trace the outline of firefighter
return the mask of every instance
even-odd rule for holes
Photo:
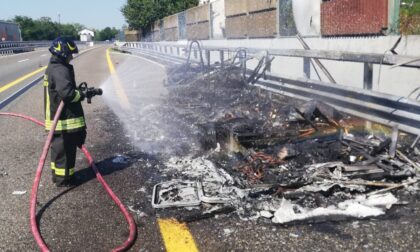
[[[86,125],[81,101],[85,98],[83,92],[79,91],[76,86],[74,70],[70,62],[73,58],[73,54],[78,53],[78,49],[74,41],[61,37],[54,40],[49,50],[52,55],[44,76],[45,125],[46,131],[51,130],[54,117],[61,101],[65,103],[52,139],[51,148],[51,158],[52,180],[58,187],[74,185],[74,172],[77,147],[81,147],[84,143],[86,136]]]

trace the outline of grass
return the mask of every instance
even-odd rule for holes
[[[409,35],[420,34],[420,0],[404,0],[409,5],[410,5],[412,1],[413,1],[413,5],[411,8],[406,5],[405,5],[401,7],[400,20],[401,33],[405,35]]]

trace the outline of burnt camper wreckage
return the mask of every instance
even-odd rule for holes
[[[341,113],[328,104],[315,100],[304,102],[288,97],[276,95],[261,90],[252,84],[257,79],[263,77],[271,62],[270,58],[262,56],[254,74],[246,78],[237,58],[248,56],[239,53],[229,62],[224,62],[212,68],[199,64],[188,63],[168,70],[168,88],[170,94],[165,108],[159,111],[195,127],[187,127],[191,135],[197,138],[202,147],[180,157],[170,157],[162,171],[168,175],[168,181],[158,184],[154,187],[152,205],[160,213],[173,211],[173,207],[185,207],[197,210],[193,215],[183,210],[184,216],[178,217],[187,221],[210,217],[216,214],[235,212],[243,219],[265,218],[277,223],[319,221],[352,217],[361,218],[385,214],[391,206],[402,203],[418,194],[418,174],[420,170],[420,156],[418,138],[380,125],[373,125],[366,129],[366,121]]]

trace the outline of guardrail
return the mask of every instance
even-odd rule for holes
[[[6,41],[4,42],[0,42],[0,56],[3,55],[8,55],[17,53],[33,51],[37,48],[48,47],[51,43],[51,41],[30,41],[20,42]]]
[[[420,68],[420,59],[415,57],[398,55],[364,54],[350,52],[309,50],[287,50],[251,48],[240,48],[250,55],[260,54],[263,50],[267,55],[275,57],[297,57],[304,58],[303,71],[309,77],[309,59],[321,59],[351,62],[357,62],[365,65],[364,79],[365,89],[353,88],[304,78],[298,79],[287,78],[270,73],[266,73],[266,78],[257,80],[253,85],[268,91],[305,100],[317,99],[331,104],[341,111],[389,126],[396,124],[402,130],[413,134],[420,135],[420,102],[403,97],[371,91],[372,83],[372,64],[379,64],[403,67]],[[126,51],[170,63],[182,64],[186,59],[187,46],[176,44],[162,44],[146,42],[130,42],[119,48]],[[215,47],[201,46],[201,49],[193,48],[195,61],[199,59],[198,54],[204,54],[207,66],[218,62],[219,67],[224,67],[226,55],[233,55],[239,48],[227,47],[221,48]],[[244,73],[247,78],[254,74],[252,70],[247,68],[246,58],[240,65],[244,68]],[[210,57],[216,55],[217,60]]]
[[[0,42],[0,56],[5,55],[9,55],[13,54],[18,53],[33,51],[37,48],[45,48],[50,46],[52,42],[53,41],[30,41],[20,42],[6,41],[4,42]],[[84,42],[76,41],[77,46],[78,45],[79,49],[82,48],[88,44],[90,42]],[[94,44],[111,44],[114,42],[108,41],[94,41]]]

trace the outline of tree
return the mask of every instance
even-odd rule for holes
[[[46,40],[53,40],[59,36],[68,37],[74,40],[78,40],[78,31],[83,30],[84,26],[80,24],[60,24],[56,22],[52,22],[52,19],[48,17],[42,17],[37,20],[24,16],[16,16],[12,21],[20,25],[21,32],[23,41]]]
[[[198,0],[127,0],[127,3],[123,6],[121,10],[130,28],[135,29],[142,29],[144,33],[148,33],[150,30],[153,23],[158,20],[164,17],[183,11],[187,9],[198,5]]]
[[[114,39],[119,32],[119,30],[115,28],[106,27],[105,29],[97,31],[95,31],[95,35],[96,34],[94,38],[97,41],[101,41],[110,40]]]
[[[16,23],[20,26],[22,38],[24,40],[31,40],[31,39],[33,35],[33,30],[35,26],[35,25],[34,21],[30,18],[25,16],[15,16],[15,17],[12,21]]]

